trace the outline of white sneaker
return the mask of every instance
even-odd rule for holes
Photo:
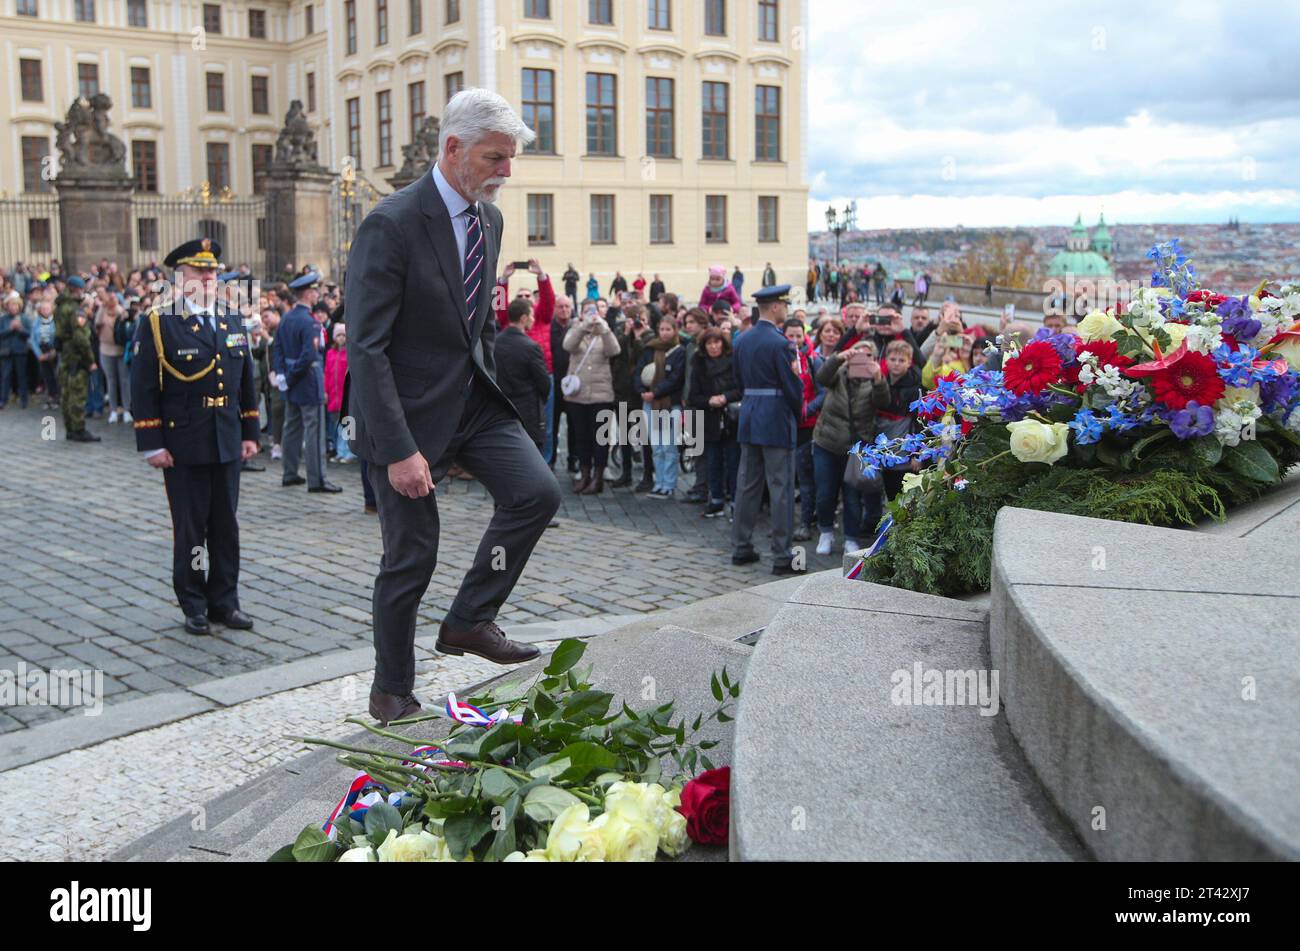
[[[861,550],[861,547],[856,539],[846,537],[844,544],[844,551],[846,554]]]
[[[277,460],[282,458],[282,448],[278,445],[272,446],[271,455],[271,459]]]
[[[822,555],[829,555],[834,539],[834,532],[821,532],[816,549],[817,554]]]
[[[107,421],[109,424],[113,424],[117,423],[118,419],[118,415],[115,410],[111,412],[109,417]]]
[[[123,411],[122,422],[126,424],[132,424],[134,421],[132,415],[129,411]]]

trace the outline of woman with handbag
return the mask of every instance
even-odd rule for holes
[[[822,364],[816,375],[817,382],[827,390],[813,435],[813,457],[816,486],[817,520],[820,533],[817,554],[829,555],[834,539],[834,515],[842,490],[844,505],[843,524],[845,551],[856,551],[864,528],[862,514],[862,492],[871,488],[872,480],[864,479],[857,459],[847,453],[856,442],[873,440],[877,431],[876,411],[890,404],[889,383],[878,359],[874,343],[863,338],[847,350],[833,355]]]
[[[695,410],[703,411],[703,438],[709,497],[708,505],[701,515],[705,518],[716,518],[725,514],[725,501],[734,499],[740,454],[737,438],[739,404],[743,393],[733,372],[730,334],[718,327],[706,328],[699,336],[692,369],[688,405]]]
[[[571,371],[559,381],[563,397],[569,406],[572,433],[580,468],[580,478],[575,488],[576,494],[600,494],[604,487],[604,471],[608,458],[608,439],[596,439],[600,425],[598,417],[602,409],[613,412],[614,394],[610,360],[620,353],[620,345],[608,323],[599,316],[594,301],[585,301],[581,318],[571,324],[564,337],[563,347],[571,356]]]

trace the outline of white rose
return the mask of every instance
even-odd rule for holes
[[[1107,341],[1112,340],[1117,332],[1123,329],[1121,322],[1111,315],[1100,310],[1093,310],[1082,319],[1077,326],[1078,335],[1084,342]]]
[[[530,851],[526,854],[519,851],[512,852],[503,859],[504,862],[548,862],[550,861],[545,850],[535,850]]]
[[[548,843],[545,852],[547,860],[553,862],[604,861],[605,845],[600,834],[594,830],[589,820],[589,809],[585,803],[577,803],[566,808],[553,822],[548,833]]]
[[[645,821],[629,818],[629,811],[624,809],[617,812],[601,814],[591,825],[598,831],[604,843],[606,860],[616,862],[654,862],[659,842],[659,835],[654,826]]]
[[[370,846],[351,848],[342,854],[337,860],[339,862],[374,862],[378,861],[374,851]]]
[[[688,834],[686,818],[674,809],[669,814],[664,824],[659,830],[659,848],[668,856],[675,857],[683,853],[692,844]]]
[[[1168,350],[1171,353],[1178,348],[1187,334],[1189,329],[1187,325],[1174,322],[1168,322],[1162,328],[1168,335],[1170,339]]]
[[[378,862],[426,862],[450,860],[449,855],[446,859],[440,858],[440,853],[446,854],[446,846],[442,839],[425,831],[398,835],[395,830],[390,830],[386,840],[377,848]]]
[[[1034,420],[1027,419],[1006,424],[1010,435],[1010,450],[1017,459],[1023,462],[1042,462],[1052,464],[1064,456],[1068,449],[1068,426],[1064,423],[1045,424]]]

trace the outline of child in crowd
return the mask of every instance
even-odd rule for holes
[[[332,346],[326,354],[324,374],[327,416],[327,434],[332,444],[331,450],[339,463],[351,463],[356,458],[351,451],[340,417],[343,401],[344,383],[347,373],[346,328],[344,323],[335,323],[332,332]]]

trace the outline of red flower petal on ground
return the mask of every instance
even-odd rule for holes
[[[1175,364],[1151,375],[1151,385],[1157,399],[1172,409],[1182,410],[1191,400],[1202,406],[1214,404],[1225,392],[1225,383],[1218,373],[1217,365],[1212,358],[1196,352],[1186,352]]]
[[[1040,340],[1031,343],[1024,347],[1017,356],[1004,365],[1004,384],[1018,395],[1041,391],[1060,377],[1062,368],[1062,360],[1055,348],[1048,341]]]
[[[726,845],[729,840],[729,809],[730,767],[722,767],[704,772],[686,784],[682,791],[679,812],[686,818],[688,835],[696,843],[712,845]]]

